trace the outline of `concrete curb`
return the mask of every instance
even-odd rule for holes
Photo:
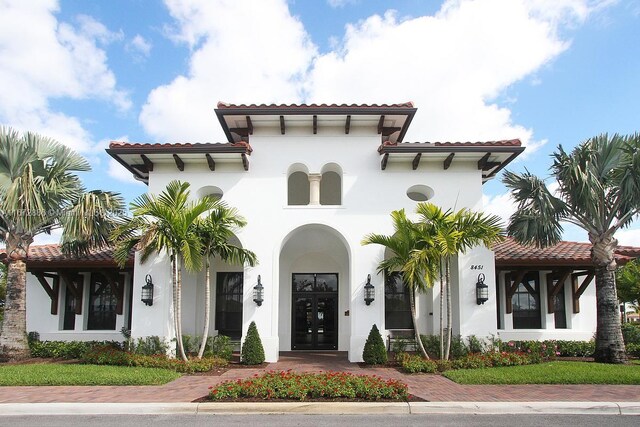
[[[135,415],[184,414],[286,414],[290,413],[303,414],[331,414],[335,415],[350,414],[505,414],[581,414],[604,415],[640,415],[640,402],[414,402],[410,403],[340,402],[325,403],[317,402],[267,402],[263,403],[24,403],[0,404],[0,415],[113,415],[118,414]]]

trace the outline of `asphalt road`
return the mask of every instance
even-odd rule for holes
[[[185,426],[230,426],[257,427],[276,426],[280,427],[299,426],[335,426],[342,425],[350,427],[365,426],[369,427],[432,426],[478,426],[497,427],[562,426],[599,427],[636,426],[640,425],[640,416],[606,415],[454,415],[450,414],[400,415],[302,415],[295,414],[283,415],[235,415],[188,414],[184,415],[89,415],[67,416],[0,416],[0,426],[24,427],[43,426],[59,426],[63,427],[86,426],[96,427],[107,426],[166,427]]]

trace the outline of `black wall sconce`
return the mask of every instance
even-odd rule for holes
[[[366,305],[370,305],[375,299],[375,288],[371,283],[371,277],[369,273],[367,277],[367,282],[364,287],[364,298]]]
[[[152,278],[150,274],[147,274],[145,278],[146,284],[142,287],[141,300],[144,304],[148,306],[152,306],[153,302],[154,286],[152,282]]]
[[[488,301],[488,285],[484,284],[485,276],[482,272],[478,276],[476,286],[476,291],[477,305],[481,305]]]
[[[253,301],[259,306],[261,306],[263,301],[264,301],[264,288],[262,284],[261,283],[261,277],[259,274],[257,280],[257,284],[253,289]]]

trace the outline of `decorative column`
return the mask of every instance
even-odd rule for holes
[[[309,174],[308,177],[310,185],[310,205],[320,205],[320,183],[322,176],[321,174]]]

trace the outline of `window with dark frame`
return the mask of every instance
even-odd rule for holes
[[[556,329],[566,329],[567,327],[566,309],[565,300],[564,287],[554,296],[554,320]]]
[[[540,289],[539,282],[539,276],[538,272],[530,272],[525,275],[512,297],[513,317],[513,329],[541,329]]]
[[[385,329],[389,330],[396,329],[413,329],[413,324],[411,315],[410,296],[410,290],[404,284],[401,272],[390,272],[385,275]]]
[[[219,334],[227,336],[233,339],[240,339],[242,334],[243,294],[243,272],[217,272],[215,324]]]
[[[66,288],[65,293],[64,309],[63,322],[63,330],[75,330],[76,308],[76,298],[68,288]]]
[[[116,326],[116,315],[117,297],[116,292],[103,275],[99,273],[91,273],[88,317],[87,330],[115,330]]]

